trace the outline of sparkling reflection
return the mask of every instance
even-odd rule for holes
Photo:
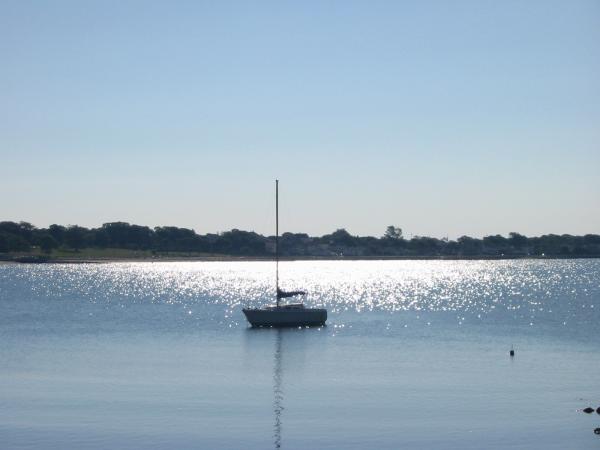
[[[281,263],[281,285],[285,289],[305,288],[309,293],[306,303],[311,306],[323,305],[327,307],[334,324],[336,315],[351,311],[361,313],[371,311],[394,313],[401,312],[451,312],[459,325],[468,320],[485,320],[486,316],[500,314],[533,326],[546,317],[565,323],[580,316],[592,318],[598,314],[594,308],[595,299],[600,295],[600,262],[596,260],[505,260],[501,261],[298,261]],[[179,321],[202,323],[208,321],[230,327],[245,326],[240,310],[243,305],[254,306],[272,302],[273,271],[272,262],[167,262],[163,263],[118,263],[87,265],[0,266],[0,280],[8,298],[12,289],[21,292],[25,287],[32,297],[49,301],[90,302],[104,308],[125,310],[146,304],[157,304],[179,315]]]

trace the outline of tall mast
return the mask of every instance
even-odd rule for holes
[[[276,178],[276,230],[275,245],[276,267],[276,304],[279,308],[279,297],[278,276],[279,251],[278,246],[279,235],[278,228],[278,181]]]

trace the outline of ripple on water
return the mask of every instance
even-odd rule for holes
[[[574,319],[597,320],[600,306],[596,304],[600,295],[600,262],[596,260],[506,260],[502,261],[309,261],[281,262],[280,267],[280,283],[286,289],[302,288],[309,292],[306,303],[312,305],[325,305],[333,316],[346,312],[378,312],[453,313],[460,324],[468,316],[482,320],[486,317],[512,317],[534,325],[540,320],[551,320],[563,325]],[[274,265],[270,262],[167,262],[163,263],[122,263],[67,265],[0,265],[0,299],[21,298],[41,299],[49,303],[56,301],[94,304],[104,308],[128,308],[141,305],[173,306],[190,319],[202,320],[208,318],[230,324],[239,324],[239,307],[247,305],[256,306],[273,301]]]

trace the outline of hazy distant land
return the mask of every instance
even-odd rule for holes
[[[70,226],[52,225],[47,228],[38,228],[27,222],[0,222],[0,260],[35,261],[157,260],[206,259],[210,260],[233,259],[266,259],[274,257],[275,237],[235,229],[217,234],[199,234],[190,229],[167,226],[153,228],[121,222],[105,223],[101,227],[89,229],[75,225]],[[527,237],[515,232],[506,237],[499,235],[487,236],[481,239],[464,236],[454,240],[417,236],[405,240],[400,228],[388,226],[381,237],[353,236],[343,229],[318,237],[300,233],[283,233],[279,240],[280,255],[284,258],[301,259],[323,258],[327,259],[414,258],[436,258],[445,259],[555,257],[600,257],[600,235],[594,234],[579,236],[550,234],[537,237]]]

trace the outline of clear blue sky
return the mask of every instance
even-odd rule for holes
[[[476,236],[517,231],[530,235],[549,233],[600,233],[600,1],[371,1],[355,2],[45,1],[1,0],[0,5],[0,220],[27,220],[41,227],[54,223],[96,226],[115,219],[148,225],[184,225],[201,233],[240,228],[269,234],[273,229],[273,179],[281,179],[281,229],[320,235],[345,226],[352,234],[381,235],[389,223],[403,228],[406,234],[458,237],[463,234]]]

